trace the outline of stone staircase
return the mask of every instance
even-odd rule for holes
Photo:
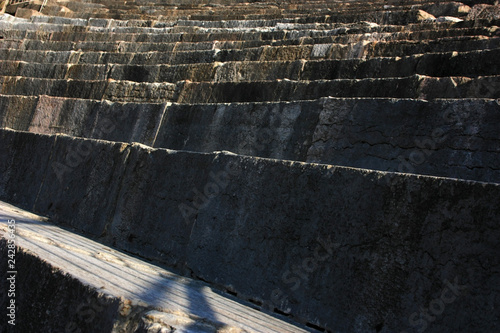
[[[498,290],[500,200],[500,8],[495,1],[434,2],[428,1],[225,1],[49,1],[38,16],[36,2],[8,8],[0,21],[0,198],[92,239],[208,284],[274,317],[272,326],[244,326],[243,331],[280,331],[280,319],[284,330],[340,332],[452,331],[493,332],[500,326]],[[468,290],[433,313],[432,304],[449,282],[459,280]],[[125,332],[143,329],[130,323]],[[422,309],[430,307],[431,318]]]

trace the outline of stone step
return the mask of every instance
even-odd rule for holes
[[[491,49],[499,47],[500,38],[491,38],[483,36],[466,37],[443,38],[421,42],[407,41],[379,42],[374,41],[370,42],[366,41],[344,44],[335,43],[313,44],[313,40],[304,40],[305,44],[299,45],[284,45],[272,46],[280,43],[268,41],[270,45],[258,46],[265,42],[213,42],[191,43],[168,43],[162,44],[141,43],[69,42],[46,42],[35,40],[0,40],[0,59],[33,62],[72,63],[84,64],[89,63],[104,64],[108,63],[123,64],[150,64],[175,63],[180,64],[198,62],[251,61],[268,61],[277,60],[290,61],[304,59],[344,59],[382,57],[400,57],[431,52],[466,51]],[[171,57],[167,59],[169,53]]]
[[[242,19],[299,18],[304,22],[357,22],[365,20],[381,23],[392,24],[403,24],[414,23],[434,16],[422,11],[423,5],[408,5],[388,7],[384,6],[363,6],[348,8],[340,8],[336,6],[309,7],[281,8],[277,6],[263,6],[246,4],[219,8],[183,8],[151,6],[120,8],[108,6],[105,10],[99,11],[93,8],[83,11],[72,12],[70,16],[84,18],[92,17],[122,19],[155,19],[160,16],[165,17],[170,20],[180,18],[201,19],[211,21]],[[460,16],[468,14],[464,12]]]
[[[136,28],[138,32],[149,32],[153,29],[159,29],[168,27],[210,29],[238,29],[242,30],[269,27],[273,27],[280,28],[280,26],[285,25],[290,29],[298,30],[307,29],[325,29],[343,26],[360,26],[364,22],[369,22],[373,25],[384,24],[367,20],[357,20],[353,22],[334,22],[320,18],[318,21],[304,22],[300,18],[292,17],[289,18],[232,20],[228,19],[221,21],[191,19],[169,19],[166,17],[159,17],[153,20],[129,19],[130,20],[103,19],[92,17],[88,19],[68,18],[53,16],[33,16],[28,19],[17,17],[13,18],[9,15],[4,14],[0,17],[1,27],[4,28],[37,30],[42,29],[49,31],[67,31],[71,29],[78,32],[83,27],[94,30],[98,28],[105,29],[108,31],[125,32],[129,29]],[[455,24],[470,26],[477,24],[477,21],[465,21],[460,23],[446,22],[438,23],[442,26],[446,25],[451,26]],[[407,28],[423,24],[426,25],[434,25],[439,24],[432,20],[406,24]],[[398,29],[398,26],[387,25],[393,29]],[[404,28],[399,25],[399,29]],[[487,24],[488,20],[483,22]]]
[[[153,20],[126,20],[104,19],[88,18],[90,19],[69,18],[54,16],[33,16],[28,19],[19,18],[17,17],[13,19],[4,15],[0,20],[8,21],[12,23],[36,23],[40,24],[47,23],[59,25],[86,26],[90,27],[113,28],[122,28],[126,27],[145,28],[146,31],[149,28],[179,27],[193,27],[209,29],[220,28],[238,28],[243,29],[269,27],[279,27],[285,25],[291,30],[316,29],[331,29],[340,26],[357,26],[367,21],[358,21],[351,23],[331,23],[326,22],[304,23],[299,23],[300,19],[296,17],[263,20],[224,20],[220,21],[208,20],[208,21],[189,19],[188,20],[180,19],[170,20],[166,17],[159,16]],[[432,20],[414,24],[409,24],[404,27],[398,26],[386,26],[387,28],[398,29],[406,28],[408,30],[414,30],[411,28],[423,24],[433,24]],[[476,21],[466,21],[459,24],[461,25],[472,26],[476,24]]]
[[[53,32],[40,30],[4,29],[0,32],[5,39],[27,39],[42,40],[46,42],[56,41],[77,42],[100,42],[117,43],[121,42],[136,43],[174,43],[181,42],[186,43],[223,41],[262,42],[270,43],[293,40],[295,44],[310,39],[315,43],[350,43],[364,41],[395,41],[400,40],[413,41],[430,40],[447,37],[480,36],[499,37],[499,30],[498,26],[469,28],[458,28],[448,29],[448,25],[440,29],[435,29],[436,25],[425,26],[426,29],[413,32],[409,31],[395,32],[371,32],[371,28],[367,24],[365,28],[338,28],[331,30],[307,30],[299,31],[269,28],[264,28],[260,31],[246,32],[235,29],[217,29],[221,32],[206,33],[202,32],[190,33],[152,34],[130,33],[123,33],[87,32],[85,27],[75,27],[83,30],[79,32]]]
[[[126,5],[122,2],[104,4],[105,8],[101,9],[107,16],[126,15],[129,13],[134,13],[138,16],[152,15],[150,16],[165,14],[175,16],[183,15],[187,16],[202,13],[201,10],[208,11],[214,14],[232,14],[237,11],[242,14],[247,13],[253,13],[266,11],[284,14],[302,15],[314,13],[328,13],[355,12],[366,11],[368,8],[372,10],[389,10],[394,11],[398,10],[421,9],[427,10],[437,15],[441,13],[454,16],[457,15],[466,15],[469,8],[461,8],[462,12],[453,12],[452,10],[458,10],[456,3],[451,2],[451,6],[446,7],[447,3],[441,3],[438,5],[429,5],[428,2],[416,2],[394,3],[388,6],[385,2],[360,3],[356,3],[345,6],[338,2],[329,4],[321,3],[309,3],[305,4],[301,3],[292,4],[262,3],[231,4],[222,6],[210,4],[200,5],[178,5],[153,4],[143,5],[128,3]],[[85,16],[91,10],[96,10],[91,5],[72,2],[65,5],[69,8],[75,11],[74,16]]]
[[[69,332],[84,328],[94,332],[126,331],[129,326],[137,326],[136,332],[166,331],[175,330],[181,332],[193,331],[206,333],[219,331],[232,332],[309,332],[308,327],[295,324],[257,310],[251,303],[239,301],[227,293],[215,290],[208,284],[181,276],[145,261],[115,250],[77,234],[56,226],[44,218],[0,201],[0,229],[5,236],[9,232],[8,221],[15,221],[17,253],[17,270],[26,274],[22,279],[20,272],[16,285],[18,290],[38,290],[36,296],[28,292],[20,292],[16,300],[17,319],[16,330],[26,332],[33,332],[43,326],[45,331]],[[4,235],[0,240],[0,250],[4,258],[8,257],[8,242]],[[1,322],[2,331],[8,331],[6,322]]]
[[[185,8],[200,7],[205,7],[207,6],[212,7],[229,6],[235,4],[248,4],[248,0],[238,0],[234,1],[224,0],[204,0],[196,1],[188,0],[190,1],[182,0],[163,0],[160,2],[152,0],[135,0],[133,1],[127,1],[127,4],[139,6],[172,6]],[[339,2],[334,0],[329,0],[325,1],[321,0],[303,2],[303,0],[292,0],[285,3],[278,3],[271,1],[259,1],[259,4],[265,5],[270,4],[282,6],[315,5],[321,6],[326,4],[336,6],[340,8],[347,7],[360,6],[375,5],[380,4],[384,5],[387,3],[383,1],[370,1],[367,5],[367,2],[359,0],[357,1]],[[407,1],[401,2],[394,1],[391,5],[395,6],[403,4],[410,5],[421,4],[430,2],[427,0],[411,0]],[[123,1],[117,0],[103,1],[105,0],[93,0],[93,3],[106,5],[115,4],[123,4]],[[483,3],[487,3],[484,1],[476,1],[474,2]],[[64,3],[64,1],[57,1],[60,3]]]
[[[160,149],[96,140],[1,130],[0,136],[0,198],[44,216],[117,249],[148,259],[227,289],[238,296],[289,315],[293,319],[329,331],[374,331],[376,327],[394,332],[409,327],[416,309],[434,298],[437,290],[448,289],[436,295],[447,300],[446,308],[452,315],[433,322],[433,329],[440,331],[493,331],[498,322],[495,302],[487,291],[496,289],[498,282],[491,274],[490,262],[494,268],[499,259],[498,228],[500,185],[454,179],[381,172],[343,167],[246,157],[222,152],[207,154]],[[45,233],[38,233],[32,244],[43,243]],[[43,224],[42,229],[57,238],[57,232]],[[457,303],[451,302],[452,286]],[[147,295],[151,295],[151,288],[146,288]]]
[[[68,135],[121,142],[137,142],[151,146],[153,145],[167,105],[156,103],[123,103],[115,102],[45,96],[12,96],[0,95],[0,127],[10,128],[18,130],[49,134],[54,133],[64,133]]]
[[[320,22],[324,21],[335,22],[357,22],[365,20],[388,24],[405,24],[418,22],[428,17],[428,14],[412,6],[404,6],[385,9],[381,6],[365,6],[357,8],[302,8],[288,9],[275,6],[263,6],[246,4],[219,8],[190,8],[138,7],[114,8],[108,5],[105,9],[89,8],[82,11],[72,11],[71,16],[77,18],[87,18],[91,17],[121,19],[155,19],[159,16],[169,17],[169,19],[184,18],[199,19],[216,21],[220,20],[245,19],[264,19],[290,17],[301,17],[304,22]]]
[[[5,76],[18,76],[34,78],[64,79],[79,80],[107,80],[143,82],[166,82],[175,83],[179,81],[208,82],[239,82],[266,81],[282,79],[315,81],[320,80],[382,78],[406,77],[416,74],[438,77],[459,76],[485,76],[500,75],[500,64],[497,60],[500,56],[500,48],[497,49],[467,52],[431,53],[401,58],[381,58],[341,60],[257,61],[249,61],[179,65],[127,65],[113,64],[110,60],[106,65],[90,64],[75,64],[32,63],[16,61],[0,60],[0,72]],[[169,62],[169,57],[166,57],[165,62]],[[78,53],[72,55],[78,57]]]
[[[349,23],[330,23],[326,22],[306,23],[298,23],[299,18],[287,18],[263,20],[239,20],[207,21],[190,19],[188,20],[179,19],[167,21],[162,16],[155,20],[126,20],[104,19],[88,18],[90,19],[69,18],[54,16],[33,16],[29,19],[17,18],[12,19],[3,15],[0,19],[11,24],[37,24],[45,27],[47,24],[54,25],[51,29],[56,30],[68,29],[71,26],[94,28],[105,28],[111,32],[127,31],[123,28],[136,28],[139,33],[141,27],[143,32],[147,32],[151,29],[157,29],[169,27],[184,28],[217,29],[246,29],[269,28],[273,27],[278,29],[299,30],[322,29],[327,30],[342,27],[364,27],[367,23],[376,28],[376,23],[364,21]],[[404,27],[392,25],[383,25],[384,30],[390,29],[394,31],[409,30],[419,29],[419,26],[437,24],[432,21],[415,24],[410,24]],[[475,22],[469,21],[460,22],[460,26],[474,26]],[[439,26],[453,26],[453,23],[442,22]],[[4,23],[4,26],[9,26]]]
[[[127,1],[125,5],[130,6],[166,7],[183,9],[198,8],[217,9],[237,5],[246,5],[277,6],[290,9],[299,8],[323,8],[328,7],[339,10],[350,8],[357,9],[370,7],[390,9],[399,8],[405,8],[412,7],[417,8],[433,6],[433,2],[427,0],[417,1],[392,1],[389,3],[386,1],[350,1],[346,2],[332,1],[306,1],[300,0],[298,1],[289,1],[283,3],[260,1],[257,3],[249,3],[245,1],[219,2],[221,1],[201,1],[197,3],[190,2],[186,3],[179,1],[173,1],[167,2],[163,1],[159,3],[155,1],[142,2],[138,1]],[[460,3],[471,6],[478,4],[494,4],[495,0],[465,0]],[[123,1],[97,1],[95,3],[110,8],[109,6],[124,5]],[[461,4],[451,1],[442,1],[440,5],[445,7],[451,4],[457,5]],[[74,3],[73,1],[58,1],[59,4]]]
[[[159,83],[105,80],[76,80],[33,78],[6,76],[0,76],[2,84],[0,94],[33,96],[44,95],[88,99],[108,99],[113,101],[144,102],[214,103],[310,100],[328,96],[337,97],[383,97],[433,99],[440,98],[498,98],[500,76],[481,76],[476,78],[462,77],[446,77],[440,78],[417,75],[413,75],[409,77],[393,78],[348,79],[305,81],[280,80],[270,81],[240,82],[200,82],[180,81],[176,83],[163,82]]]
[[[227,82],[214,83],[204,82],[187,82],[179,92],[177,103],[206,103],[284,101],[316,99],[329,96],[336,97],[383,97],[428,99],[445,98],[499,98],[499,90],[500,76],[491,76],[474,78],[460,77],[451,77],[439,78],[417,75],[404,78],[350,79],[307,81],[278,80],[274,81],[242,82],[237,83]]]
[[[62,133],[67,135],[121,142],[137,142],[158,148],[207,152],[224,150],[244,155],[355,167],[385,171],[402,172],[500,183],[500,142],[496,128],[500,120],[500,101],[479,99],[426,101],[404,99],[334,98],[297,102],[210,104],[170,104],[124,103],[43,96],[35,97],[0,95],[0,127],[46,134]]]
[[[175,43],[160,44],[136,43],[105,43],[83,42],[79,43],[65,42],[47,42],[32,40],[0,40],[0,59],[5,60],[48,63],[97,64],[119,64],[142,65],[205,63],[236,61],[287,61],[317,59],[348,59],[382,57],[399,57],[434,52],[467,51],[492,49],[500,47],[500,38],[493,38],[482,36],[466,36],[437,39],[419,42],[407,41],[392,41],[386,42],[366,41],[344,44],[335,43],[274,46],[268,45],[259,46],[260,42],[251,43],[233,42]],[[159,49],[159,51],[141,52],[145,49]]]
[[[33,96],[43,95],[80,98],[85,99],[107,99],[115,101],[162,102],[174,101],[178,99],[178,92],[182,87],[184,83],[172,84],[174,83],[140,83],[128,81],[96,80],[62,80],[32,78],[0,76],[0,80],[2,83],[1,94]]]

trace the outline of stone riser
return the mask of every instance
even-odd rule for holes
[[[44,96],[37,97],[31,96],[0,96],[0,127],[6,127],[18,130],[49,134],[62,133],[73,136],[91,138],[121,142],[137,142],[148,145],[153,147],[167,104],[114,103],[107,101],[86,100]]]
[[[65,17],[80,18],[87,19],[91,17],[96,18],[110,18],[122,20],[135,19],[149,19],[153,20],[158,18],[158,16],[163,16],[169,20],[186,19],[214,21],[225,20],[253,20],[285,18],[294,18],[299,17],[299,22],[306,23],[312,23],[316,22],[325,23],[351,23],[363,21],[368,21],[380,24],[389,24],[402,25],[420,22],[423,19],[419,17],[419,10],[403,10],[397,9],[392,11],[388,11],[381,8],[377,9],[353,10],[347,10],[346,13],[338,14],[336,10],[324,10],[311,15],[311,11],[283,11],[276,7],[260,8],[250,8],[244,7],[241,9],[236,8],[225,12],[217,10],[213,14],[207,15],[205,10],[155,10],[145,11],[129,9],[119,9],[93,10],[89,12],[75,12]]]
[[[43,95],[89,99],[106,99],[116,101],[159,102],[176,101],[178,96],[177,90],[181,89],[183,83],[176,84],[168,83],[139,83],[127,81],[91,81],[69,80],[59,80],[13,77],[0,77],[3,81],[1,94],[34,96]]]
[[[492,49],[500,47],[500,38],[468,37],[435,40],[424,43],[404,42],[364,42],[349,44],[340,44],[296,45],[272,47],[266,46],[257,48],[253,47],[262,43],[222,42],[156,44],[118,43],[114,44],[94,42],[73,43],[69,42],[42,42],[34,40],[25,41],[9,40],[0,41],[0,59],[5,60],[48,63],[97,64],[112,64],[149,65],[166,63],[170,64],[203,63],[230,61],[290,61],[304,59],[344,59],[382,57],[398,57],[431,52],[448,52],[456,50],[467,51]],[[153,51],[141,52],[151,49],[160,51]],[[242,51],[245,46],[252,46]],[[96,52],[92,50],[100,50],[103,52]]]
[[[403,78],[343,80],[321,81],[292,81],[288,80],[232,83],[198,83],[194,82],[185,84],[176,101],[180,103],[200,103],[285,101],[318,99],[325,96],[340,97],[382,97],[430,99],[441,98],[498,98],[500,76],[484,77],[476,79],[462,78],[430,78],[416,75],[411,77]]]
[[[136,0],[132,1],[127,1],[127,4],[141,6],[153,5],[172,6],[179,6],[184,8],[197,7],[203,7],[214,4],[227,6],[235,4],[248,4],[247,0],[238,0],[234,1],[226,0],[202,0],[198,1],[188,0],[162,0],[160,4],[154,0]],[[307,4],[311,4],[324,5],[324,4],[333,5],[339,7],[366,6],[366,1],[359,1],[339,2],[335,0],[328,0],[326,1],[322,0],[320,1],[308,1]],[[94,0],[95,4],[102,4],[106,5],[111,4],[123,4],[123,1],[117,0]],[[290,5],[305,5],[304,0],[292,0],[279,5],[283,6]],[[408,0],[403,3],[409,5],[412,4],[424,4],[430,2],[427,0]],[[385,1],[375,0],[369,2],[372,4],[386,4]],[[259,4],[267,4],[276,5],[276,2],[268,1],[260,1]],[[397,5],[402,2],[394,1],[391,5]],[[471,3],[477,2],[484,3],[478,0],[472,0]]]
[[[160,148],[206,152],[225,150],[244,155],[338,165],[386,171],[405,172],[500,183],[500,163],[497,157],[500,152],[500,143],[495,129],[500,121],[500,107],[497,101],[459,100],[429,102],[410,100],[365,99],[324,99],[308,102],[205,105],[126,104],[59,98],[45,96],[39,97],[1,96],[0,101],[0,126],[37,133],[53,134],[62,133],[74,136],[124,142],[137,142]]]
[[[75,98],[135,102],[152,102],[207,103],[312,100],[327,96],[338,97],[381,97],[430,99],[443,98],[498,98],[500,76],[491,76],[474,78],[460,77],[435,78],[417,75],[403,78],[359,79],[305,81],[284,80],[251,82],[227,82],[213,83],[181,81],[177,83],[141,83],[129,81],[99,81],[61,80],[0,76],[3,81],[0,94],[33,96],[44,95]]]
[[[457,302],[446,302],[447,315],[432,323],[435,331],[490,331],[499,323],[495,309],[500,305],[482,291],[496,289],[497,283],[489,268],[498,266],[498,226],[500,186],[440,178],[373,172],[364,170],[252,158],[221,153],[207,154],[161,150],[60,136],[44,136],[5,131],[0,132],[0,155],[5,158],[0,159],[0,196],[78,230],[120,249],[189,272],[198,277],[234,291],[239,296],[261,301],[268,307],[291,313],[293,317],[335,331],[371,331],[382,325],[388,332],[411,326],[408,320],[421,304],[425,306],[450,283],[464,286],[455,293]]]
[[[0,20],[0,28],[5,31],[37,31],[75,33],[85,32],[90,33],[127,34],[133,33],[138,34],[151,34],[180,33],[189,34],[193,33],[202,34],[233,32],[277,31],[284,30],[307,33],[312,30],[325,33],[339,31],[343,34],[384,32],[384,33],[405,31],[440,30],[474,27],[474,22],[448,23],[440,23],[410,24],[405,26],[387,25],[379,25],[369,22],[357,22],[350,24],[324,23],[295,23],[296,19],[250,20],[222,21],[202,21],[192,20],[158,21],[129,20],[125,21],[104,19],[74,19],[46,16],[34,16],[29,20],[16,18]],[[495,25],[491,22],[486,22],[485,26]]]
[[[322,60],[285,62],[279,61],[251,61],[195,64],[187,65],[148,65],[144,66],[120,65],[113,64],[110,60],[106,65],[87,64],[85,65],[41,63],[33,63],[13,61],[0,61],[0,72],[5,76],[20,76],[34,78],[65,79],[80,80],[125,80],[137,82],[167,82],[174,83],[185,80],[196,82],[240,82],[265,81],[282,79],[315,81],[320,80],[351,79],[405,77],[417,74],[436,77],[459,76],[485,76],[500,75],[500,47],[499,49],[458,53],[428,54],[402,58],[373,58],[369,60]],[[170,62],[167,52],[165,62]],[[74,54],[76,59],[80,54]]]
[[[142,15],[178,17],[193,16],[207,16],[206,13],[211,10],[215,16],[219,17],[224,16],[228,18],[235,16],[245,16],[249,15],[266,17],[273,16],[288,16],[295,17],[306,16],[335,15],[338,17],[348,17],[357,14],[362,14],[366,15],[375,12],[384,13],[388,11],[381,6],[370,7],[364,6],[345,8],[333,8],[325,5],[319,6],[286,6],[279,8],[276,6],[263,6],[244,4],[242,5],[236,5],[213,9],[211,8],[171,8],[160,6],[144,6],[138,7],[128,6],[120,8],[119,6],[107,6],[104,12],[110,16],[115,15],[129,15],[133,14]],[[407,10],[409,11],[422,8],[423,6],[416,6],[411,5],[407,6],[400,6],[391,8],[391,11],[400,11]],[[86,14],[90,10],[97,14],[99,10],[92,10],[96,7],[89,7],[82,10],[76,10],[76,15]]]
[[[276,46],[253,47],[242,49],[246,43],[233,42],[152,44],[140,45],[135,43],[117,44],[87,42],[76,44],[65,42],[54,42],[44,43],[32,40],[28,41],[6,40],[0,42],[0,60],[7,60],[44,63],[99,64],[157,65],[162,64],[178,65],[182,64],[239,61],[284,61],[324,59],[343,59],[385,57],[402,57],[416,54],[457,51],[462,52],[492,49],[500,47],[500,38],[467,37],[428,41],[424,43],[404,42],[362,42],[350,44],[331,44]],[[130,51],[145,49],[146,45],[150,48],[162,49],[162,51],[136,52]],[[106,50],[106,52],[86,51],[91,49]]]
[[[155,140],[155,147],[183,150],[207,152],[225,150],[239,154],[279,159],[295,160],[378,170],[422,174],[500,183],[500,142],[497,129],[500,118],[500,101],[460,100],[427,102],[411,100],[359,99],[322,99],[318,101],[264,104],[194,105],[173,105],[167,107],[163,121]]]
[[[6,39],[17,39],[42,40],[46,42],[105,42],[110,44],[127,43],[181,43],[220,42],[240,42],[261,43],[273,45],[282,45],[288,43],[299,44],[303,42],[307,44],[340,43],[344,44],[365,41],[369,42],[374,41],[382,42],[397,41],[419,41],[432,40],[449,37],[478,36],[499,37],[499,28],[494,27],[490,28],[473,28],[434,30],[428,30],[413,32],[387,33],[361,34],[343,34],[341,29],[326,31],[319,30],[315,31],[283,31],[242,33],[244,32],[226,32],[207,34],[111,34],[92,32],[87,33],[26,31],[16,30],[4,30],[2,34]]]
[[[6,30],[20,30],[58,32],[87,32],[124,33],[188,33],[192,32],[203,33],[214,33],[228,31],[250,32],[254,30],[261,31],[284,30],[284,29],[297,31],[306,30],[323,30],[346,29],[354,31],[362,29],[366,32],[377,32],[416,31],[433,28],[437,30],[448,29],[460,27],[473,27],[478,25],[476,21],[466,21],[458,23],[445,22],[441,23],[425,22],[403,26],[393,25],[378,25],[372,22],[365,21],[349,23],[331,23],[327,22],[301,23],[296,19],[291,18],[263,20],[246,20],[210,21],[190,19],[186,20],[179,19],[174,21],[159,21],[99,19],[94,18],[86,19],[72,19],[59,17],[41,16],[35,16],[30,19],[5,17],[0,17],[0,28]],[[484,22],[486,26],[493,26],[495,22]]]
[[[233,20],[215,21],[180,20],[165,21],[163,17],[159,17],[155,20],[128,20],[100,19],[92,18],[88,19],[66,18],[54,16],[33,16],[29,19],[13,18],[4,19],[3,21],[23,23],[46,23],[62,25],[81,26],[109,28],[115,28],[132,27],[148,29],[149,28],[158,28],[175,27],[179,28],[192,27],[197,27],[206,29],[215,28],[257,28],[286,26],[290,30],[319,29],[332,29],[340,26],[349,27],[364,26],[368,22],[356,22],[352,24],[322,23],[297,23],[298,18],[289,18],[265,20]],[[402,26],[396,26],[392,25],[379,27],[379,29],[398,31],[405,30],[419,30],[434,23],[428,22],[421,22],[421,23]],[[466,22],[460,22],[459,26],[474,26],[474,22]],[[438,27],[448,26],[453,27],[455,23],[440,23]],[[372,27],[375,24],[371,23]]]

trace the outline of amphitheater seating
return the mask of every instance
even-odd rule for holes
[[[500,197],[500,6],[494,1],[437,2],[421,0],[319,1],[131,0],[52,0],[41,9],[38,2],[9,5],[0,20],[0,200],[50,219],[51,223],[70,230],[55,229],[62,248],[70,248],[72,234],[81,244],[74,253],[88,253],[90,239],[123,252],[122,261],[135,255],[193,280],[197,303],[214,296],[223,305],[210,311],[223,313],[235,301],[233,317],[206,315],[211,306],[181,307],[194,326],[161,323],[160,314],[151,315],[154,305],[136,294],[132,314],[116,315],[128,304],[118,300],[125,290],[115,290],[105,309],[118,317],[99,317],[112,327],[133,323],[124,331],[151,332],[155,329],[277,331],[390,332],[410,330],[487,332],[500,326],[498,288]],[[431,320],[419,314],[456,279],[468,288]],[[36,254],[36,235],[52,224],[32,227],[26,222],[24,248],[46,261],[48,247]],[[199,291],[201,285],[217,290],[217,296]],[[76,269],[65,270],[83,280]],[[54,319],[43,319],[55,330]]]

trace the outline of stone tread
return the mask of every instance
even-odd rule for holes
[[[43,95],[89,99],[107,99],[115,101],[200,103],[285,101],[290,100],[310,100],[328,96],[339,97],[382,97],[431,99],[442,98],[498,98],[499,91],[500,76],[487,76],[474,78],[462,77],[445,77],[441,78],[414,75],[407,77],[393,78],[346,79],[305,81],[283,80],[243,82],[200,82],[180,81],[174,84],[166,82],[158,83],[106,80],[78,80],[30,78],[11,76],[0,76],[1,86],[0,93],[7,95]]]
[[[428,304],[441,279],[465,278],[471,289],[432,325],[432,331],[485,330],[498,326],[497,303],[491,293],[498,284],[492,272],[498,265],[498,202],[500,181],[498,125],[500,97],[499,53],[500,19],[476,19],[465,12],[455,14],[457,22],[438,23],[430,14],[433,3],[425,0],[315,1],[144,0],[130,1],[92,0],[92,4],[65,0],[45,8],[52,15],[22,19],[0,16],[0,146],[1,154],[10,158],[0,160],[0,197],[48,216],[102,242],[155,261],[223,289],[253,304],[238,303],[204,284],[185,279],[43,222],[20,223],[21,246],[57,264],[69,260],[74,278],[100,292],[133,300],[132,307],[160,321],[167,316],[144,305],[163,303],[166,313],[181,309],[180,316],[194,323],[201,318],[208,329],[233,327],[264,332],[311,331],[313,327],[328,331],[399,331],[407,327],[417,306]],[[340,247],[320,272],[315,272],[297,292],[286,292],[286,299],[276,304],[273,291],[286,286],[283,270],[308,253],[317,235],[334,235]],[[254,309],[272,302],[271,310],[285,312],[308,327],[293,326]],[[108,267],[119,277],[103,287],[90,264]],[[151,284],[154,290],[171,288],[168,301],[151,294]],[[196,208],[187,217],[181,204]],[[208,191],[216,181],[218,190],[213,198]],[[466,0],[462,3],[472,6],[481,1]],[[200,203],[198,193],[211,199]],[[445,133],[444,143],[434,134]],[[239,170],[233,174],[228,169],[231,164]],[[0,216],[6,205],[0,202]]]
[[[469,35],[475,35],[498,36],[498,27],[494,25],[481,27],[469,27],[456,24],[452,27],[448,24],[437,24],[421,25],[412,29],[404,30],[399,27],[392,29],[373,27],[368,24],[363,27],[341,27],[330,29],[307,28],[303,30],[294,30],[292,26],[287,29],[287,25],[275,27],[253,28],[246,29],[238,28],[216,28],[212,29],[206,28],[181,27],[165,28],[143,28],[131,27],[106,29],[102,28],[91,28],[67,25],[24,23],[16,24],[0,21],[0,33],[5,38],[30,39],[41,39],[45,41],[72,41],[145,42],[165,43],[180,42],[223,41],[237,40],[248,41],[257,40],[261,41],[268,40],[283,40],[305,38],[330,38],[332,42],[353,42],[365,39],[390,40],[417,40]]]
[[[157,20],[122,20],[99,18],[80,19],[76,18],[68,18],[53,16],[33,16],[29,19],[7,16],[0,16],[0,20],[3,25],[23,24],[24,27],[33,27],[33,24],[50,24],[54,30],[71,28],[81,32],[81,27],[87,27],[90,29],[104,28],[103,31],[113,31],[128,27],[133,27],[138,29],[138,31],[149,31],[153,28],[188,27],[194,27],[207,29],[220,28],[238,28],[243,29],[274,27],[280,29],[296,30],[313,29],[354,28],[365,28],[370,27],[376,30],[388,31],[415,30],[420,30],[426,27],[434,25],[438,28],[451,27],[455,26],[455,23],[447,22],[443,22],[437,25],[431,22],[422,22],[418,24],[413,23],[405,26],[387,25],[378,26],[372,22],[365,21],[350,23],[329,23],[325,22],[307,23],[299,23],[297,18],[268,19],[254,20],[227,20],[215,21],[211,20],[179,19],[168,21],[162,20],[160,16]],[[466,22],[460,22],[459,26],[472,24]]]
[[[224,150],[244,155],[365,168],[386,171],[406,171],[414,173],[500,183],[500,162],[496,157],[500,150],[500,144],[495,126],[499,121],[499,101],[478,99],[438,100],[430,102],[411,99],[363,98],[325,98],[315,101],[303,101],[259,103],[187,104],[124,103],[43,96],[15,96],[0,95],[0,126],[22,131],[50,134],[61,133],[74,136],[122,142],[137,142],[158,148],[204,152]],[[423,151],[426,163],[419,163]],[[349,123],[341,123],[348,114]],[[337,115],[333,110],[344,110]],[[102,128],[111,128],[103,133]],[[413,157],[416,152],[420,159]]]
[[[4,235],[7,231],[6,223],[8,219],[16,219],[16,245],[23,251],[32,253],[40,260],[80,281],[80,283],[101,293],[117,298],[122,297],[133,302],[132,306],[146,307],[147,311],[162,309],[159,312],[172,313],[195,322],[206,324],[210,327],[206,331],[224,328],[228,329],[233,328],[240,332],[308,332],[308,330],[273,317],[243,304],[219,292],[215,292],[206,284],[186,278],[131,256],[49,223],[47,219],[0,201],[0,229]],[[29,272],[30,275],[38,272]]]
[[[33,62],[87,64],[122,64],[143,65],[201,63],[236,61],[266,61],[279,60],[283,61],[325,59],[347,59],[383,57],[402,57],[414,54],[433,53],[443,53],[453,51],[465,52],[469,51],[494,49],[500,47],[500,38],[493,38],[482,36],[465,36],[448,38],[419,42],[388,42],[364,41],[346,44],[333,43],[277,46],[265,45],[258,47],[258,43],[222,42],[183,43],[150,44],[146,43],[121,43],[113,44],[98,42],[41,42],[34,40],[0,40],[0,59]],[[153,50],[144,53],[145,47]]]
[[[434,322],[436,331],[442,331],[451,325],[454,331],[460,327],[475,333],[477,325],[485,325],[487,332],[498,323],[498,317],[491,305],[476,301],[498,285],[485,263],[498,267],[498,206],[491,204],[499,199],[500,185],[445,178],[389,173],[343,167],[256,158],[220,152],[205,154],[149,148],[144,146],[119,144],[98,140],[86,140],[60,135],[39,135],[2,130],[1,149],[7,152],[16,147],[15,154],[0,166],[9,171],[9,181],[0,193],[35,209],[41,213],[109,243],[116,241],[116,247],[155,260],[175,259],[168,264],[178,267],[187,262],[197,276],[235,291],[238,295],[253,295],[254,300],[266,302],[275,288],[286,288],[279,278],[285,268],[310,255],[318,236],[324,236],[337,246],[325,263],[322,278],[315,278],[296,293],[283,289],[291,301],[278,305],[280,311],[292,311],[300,321],[306,318],[314,325],[330,330],[353,331],[358,327],[357,314],[376,312],[376,322],[383,320],[386,331],[395,331],[408,326],[407,318],[414,310],[419,291],[411,288],[415,283],[413,272],[422,272],[423,285],[442,286],[441,281],[459,275],[461,283],[471,286],[444,323]],[[229,164],[232,180],[219,188],[219,192],[192,218],[197,223],[187,225],[177,205],[193,202],[190,188],[202,189]],[[69,150],[85,144],[93,147],[60,184],[52,163],[67,159]],[[375,251],[392,254],[394,248],[402,248],[396,258],[390,255],[376,265],[365,259]],[[356,301],[359,312],[343,311],[352,301]],[[443,278],[442,266],[451,261],[455,262]],[[373,330],[373,322],[362,323],[364,331]],[[478,306],[478,315],[469,313],[470,306]],[[356,260],[355,267],[345,267],[347,260]],[[41,149],[51,150],[51,154],[33,154]],[[439,207],[448,207],[445,219]],[[361,286],[375,278],[374,285]],[[353,229],[364,231],[360,234],[352,234]],[[435,259],[429,264],[426,253]],[[153,229],[158,238],[151,239]],[[476,262],[479,255],[485,262]],[[340,282],[338,269],[344,277]],[[17,192],[22,183],[23,193]],[[379,292],[374,300],[374,289]]]
[[[3,76],[19,76],[35,78],[86,80],[123,80],[139,82],[167,82],[174,83],[185,80],[196,82],[246,82],[284,79],[297,80],[322,80],[407,77],[416,74],[436,77],[459,76],[488,76],[500,74],[500,48],[496,49],[464,52],[429,53],[399,58],[380,58],[341,60],[310,60],[288,61],[235,61],[179,65],[162,65],[169,62],[171,57],[168,53],[162,61],[150,61],[156,65],[127,65],[115,64],[111,59],[104,64],[84,64],[44,62],[33,62],[0,60],[0,70]],[[82,54],[70,54],[77,61],[82,60]]]

